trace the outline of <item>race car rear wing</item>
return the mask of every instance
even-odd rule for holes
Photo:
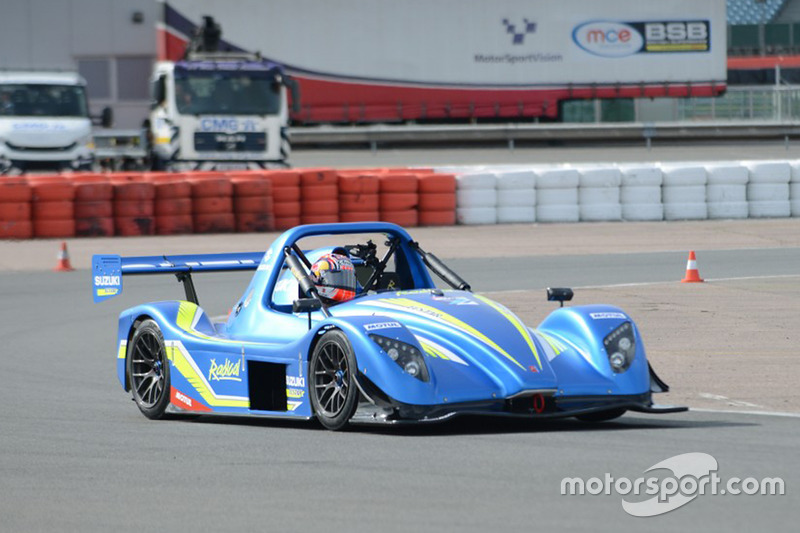
[[[198,304],[197,297],[191,276],[192,272],[212,272],[256,270],[265,252],[243,252],[241,253],[206,254],[163,256],[122,257],[117,255],[94,255],[92,261],[92,290],[94,302],[97,303],[121,294],[123,287],[122,278],[127,275],[173,274],[183,283],[187,300]]]

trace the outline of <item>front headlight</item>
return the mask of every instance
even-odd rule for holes
[[[633,334],[633,329],[630,322],[625,322],[604,338],[604,346],[608,356],[610,365],[612,369],[615,373],[621,373],[627,370],[630,366],[635,356],[635,340]]]
[[[399,366],[408,374],[424,382],[429,381],[429,373],[422,354],[419,349],[412,345],[393,339],[373,334],[369,334],[370,338],[379,345],[384,352]]]

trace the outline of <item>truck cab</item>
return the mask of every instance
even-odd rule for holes
[[[152,106],[145,128],[151,167],[156,170],[200,170],[244,168],[266,168],[272,166],[285,166],[290,150],[288,127],[287,87],[295,87],[280,66],[248,54],[225,52],[188,53],[186,59],[179,61],[161,61],[156,64],[151,82]]]
[[[51,170],[57,171],[91,169],[94,159],[94,145],[92,135],[92,124],[88,109],[85,80],[76,73],[66,72],[7,72],[0,72],[0,173]]]

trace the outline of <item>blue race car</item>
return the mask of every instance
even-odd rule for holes
[[[352,423],[438,422],[460,414],[483,414],[541,419],[570,416],[592,421],[610,420],[628,411],[659,413],[683,411],[687,408],[653,405],[651,394],[669,390],[648,364],[640,333],[632,319],[619,308],[602,305],[562,307],[572,296],[570,289],[548,289],[548,298],[562,303],[535,329],[525,326],[517,316],[502,305],[470,290],[470,286],[434,255],[423,250],[400,226],[379,222],[303,225],[283,233],[265,253],[249,253],[138,257],[95,255],[92,268],[93,295],[96,302],[121,294],[125,275],[173,273],[184,285],[186,299],[143,304],[122,312],[118,321],[117,376],[144,415],[155,420],[169,413],[204,413],[314,419],[333,431]],[[195,272],[255,270],[249,285],[224,322],[214,322],[199,305],[192,276]],[[312,263],[334,249],[350,257],[358,282],[355,298],[333,305],[321,296],[309,273]],[[323,236],[340,244],[304,250],[298,243],[303,239]],[[379,236],[379,245],[371,241],[345,244],[365,235]],[[437,288],[429,272],[434,273],[451,288]]]

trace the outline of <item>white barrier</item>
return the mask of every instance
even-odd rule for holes
[[[622,210],[620,202],[620,195],[621,173],[619,169],[614,167],[581,169],[579,177],[579,213],[581,221],[617,221],[622,219]]]
[[[552,168],[537,171],[537,194],[536,217],[539,222],[577,222],[579,218],[578,195],[579,174],[576,169]]]
[[[562,165],[489,165],[478,167],[444,167],[450,170],[459,169],[457,192],[457,218],[460,224],[470,224],[597,221],[629,220],[634,221],[728,219],[800,216],[800,162],[786,161],[707,162],[602,164]]]
[[[705,168],[699,165],[677,166],[662,166],[662,171],[664,176],[662,190],[662,199],[664,207],[664,220],[693,220],[706,219],[708,215],[706,200],[706,190],[707,176]]]
[[[458,223],[466,225],[497,224],[497,176],[490,172],[481,172],[479,173],[457,175],[456,200],[457,200],[456,217]]]
[[[621,177],[620,198],[622,209],[622,219],[632,221],[659,221],[663,219],[663,208],[661,196],[661,191],[663,179],[663,173],[657,165],[620,165]]]
[[[790,197],[790,201],[791,215],[794,217],[800,217],[800,163],[791,165]]]
[[[747,198],[749,205],[749,217],[754,218],[777,217],[789,217],[791,213],[791,206],[789,198],[790,192],[791,168],[788,162],[745,162],[749,172],[749,182],[747,186]]]
[[[514,171],[497,172],[497,223],[530,223],[535,222],[536,218],[535,208],[536,204],[536,177],[535,172],[528,170]]]
[[[708,209],[708,219],[732,219],[747,218],[749,211],[746,195],[746,190],[749,174],[748,169],[740,165],[716,163],[706,166],[707,176],[706,197]]]

